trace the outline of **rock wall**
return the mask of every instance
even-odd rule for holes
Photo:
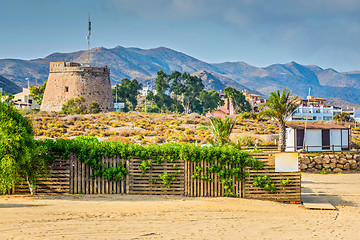
[[[318,172],[316,173],[323,172],[331,173],[348,172],[360,172],[360,153],[343,152],[341,153],[326,153],[304,154],[300,154],[299,157],[300,170],[303,172]]]
[[[67,62],[51,62],[49,75],[40,110],[45,111],[61,111],[62,105],[66,103],[68,100],[80,97],[86,98],[85,105],[89,106],[90,102],[95,101],[98,103],[103,112],[113,111],[114,107],[111,87],[110,78],[110,69],[103,67],[81,66],[80,64]]]

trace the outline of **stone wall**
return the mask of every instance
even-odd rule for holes
[[[62,107],[68,100],[80,97],[86,98],[85,105],[89,106],[90,102],[95,101],[99,104],[103,112],[113,111],[114,107],[111,87],[110,78],[110,70],[106,67],[102,67],[82,66],[76,63],[62,62],[51,62],[49,75],[40,110],[45,111],[60,111]]]
[[[299,154],[299,158],[300,170],[303,172],[318,172],[316,173],[323,172],[331,173],[348,172],[360,172],[360,153],[356,152],[343,152],[339,153],[307,153]]]

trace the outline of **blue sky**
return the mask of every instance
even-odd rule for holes
[[[162,46],[183,52],[198,59],[212,63],[228,61],[243,61],[252,65],[263,67],[271,64],[295,61],[302,64],[311,64],[326,68],[330,67],[339,71],[360,70],[360,1],[355,0],[208,0],[73,0],[0,0],[0,58],[9,58],[32,59],[44,57],[54,52],[69,52],[87,49],[86,37],[88,12],[92,15],[92,47],[102,46],[112,48],[118,45],[126,47],[153,48]]]

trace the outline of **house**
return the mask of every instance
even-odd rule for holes
[[[232,102],[231,99],[225,98],[224,94],[220,94],[221,99],[225,102],[224,103],[222,106],[220,106],[217,108],[211,113],[206,114],[207,117],[211,117],[210,116],[214,117],[218,117],[225,118],[226,115],[234,115],[235,113],[234,107]]]
[[[265,103],[265,99],[262,99],[260,95],[256,94],[253,94],[246,91],[244,91],[242,92],[245,97],[246,100],[250,103],[251,107],[254,112],[259,112],[259,106],[264,103]]]
[[[336,107],[335,106],[326,104],[326,99],[317,97],[309,96],[305,99],[300,99],[300,105],[295,111],[290,120],[293,121],[301,121],[305,120],[312,121],[328,121],[332,120],[336,113],[342,113],[342,108]]]
[[[30,92],[29,88],[23,88],[23,91],[14,95],[14,101],[15,105],[19,108],[28,109],[40,109],[40,105],[36,103],[37,102],[30,98]]]
[[[297,151],[304,148],[308,151],[336,151],[349,150],[350,130],[348,127],[343,126],[335,124],[308,124],[305,131],[305,124],[287,124],[286,133],[286,151]]]

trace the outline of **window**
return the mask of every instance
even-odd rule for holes
[[[67,86],[65,86],[65,92],[69,92],[69,87]]]

